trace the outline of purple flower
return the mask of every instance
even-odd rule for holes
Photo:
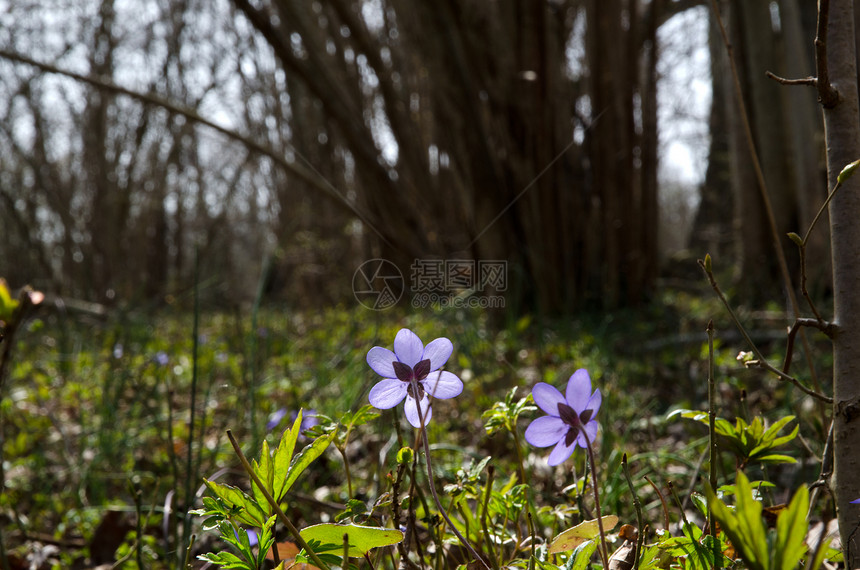
[[[246,530],[246,533],[249,541],[249,545],[253,547],[257,545],[259,541],[257,531],[252,529]],[[234,535],[237,540],[241,541],[238,533],[234,528]]]
[[[266,429],[270,432],[276,428],[281,422],[288,412],[293,423],[295,421],[299,413],[295,411],[290,412],[285,408],[280,408],[271,414],[266,425]],[[318,425],[317,412],[315,409],[308,409],[303,415],[302,421],[300,427],[300,431],[306,430]]]
[[[271,414],[266,425],[266,430],[270,432],[276,427],[277,427],[289,411],[285,408],[280,408]]]
[[[435,339],[425,347],[417,335],[407,329],[401,329],[396,336],[394,342],[394,352],[382,347],[374,347],[367,353],[367,362],[372,369],[385,378],[370,389],[369,398],[370,404],[379,409],[390,409],[406,398],[404,409],[405,415],[410,424],[417,428],[422,426],[417,406],[419,401],[425,425],[429,422],[432,416],[429,397],[445,399],[457,396],[463,391],[463,383],[455,374],[439,370],[449,358],[453,350],[453,343],[445,337]],[[411,383],[414,379],[416,386]]]
[[[860,498],[850,501],[849,502],[849,503],[854,504],[860,504]]]
[[[319,424],[318,413],[316,409],[310,408],[303,412],[302,421],[300,427],[300,431],[308,430]],[[298,412],[294,411],[289,414],[294,423],[298,415]]]
[[[552,466],[559,465],[568,459],[577,446],[585,448],[596,439],[598,427],[595,417],[601,405],[602,398],[599,388],[592,393],[590,377],[586,369],[579,369],[568,380],[565,397],[554,387],[546,383],[538,383],[533,389],[532,393],[535,403],[548,415],[535,419],[525,430],[525,440],[535,447],[555,446],[548,458],[548,464]]]
[[[169,361],[169,357],[166,352],[162,351],[158,351],[155,357],[156,362],[160,365],[163,366],[167,365]]]

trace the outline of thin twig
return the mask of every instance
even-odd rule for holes
[[[794,85],[806,85],[817,86],[817,79],[814,77],[809,77],[797,79],[789,79],[778,76],[770,71],[766,71],[765,74],[768,78],[776,81],[781,84],[793,86]]]
[[[667,486],[677,506],[678,506],[683,525],[685,526],[689,525],[689,524],[683,504],[679,497],[675,488],[674,482],[670,480],[667,482]]]
[[[834,422],[831,420],[828,436],[822,456],[821,470],[818,479],[810,485],[811,495],[810,499],[808,517],[812,512],[820,493],[820,489],[823,488],[830,494],[835,503],[835,497],[832,497],[832,490],[830,486],[830,482],[833,470],[833,461],[834,457],[833,453],[834,437]]]
[[[783,373],[788,374],[790,369],[794,345],[794,338],[801,327],[809,327],[818,329],[830,338],[833,338],[835,331],[835,326],[831,323],[817,319],[803,318],[796,320],[794,324],[789,328],[787,340],[786,353],[782,369]]]
[[[836,183],[817,212],[800,243],[798,243],[800,258],[801,280],[801,290],[809,305],[811,310],[819,321],[823,321],[808,292],[806,285],[806,246],[814,228],[827,209],[836,192],[841,188],[843,179],[841,173]],[[798,237],[793,234],[788,235],[794,242]],[[850,165],[842,172],[845,172],[852,166]]]
[[[811,297],[808,290],[807,285],[806,256],[806,249],[805,242],[799,246],[799,255],[801,278],[801,290],[802,294],[806,300],[808,305],[818,321],[820,322],[824,321],[821,315]]]
[[[644,478],[652,487],[657,494],[660,501],[661,501],[662,509],[664,517],[664,529],[669,531],[670,523],[670,519],[669,515],[668,506],[664,496],[657,485],[647,476],[644,476]]]
[[[749,336],[717,283],[714,277],[710,264],[710,257],[708,256],[705,261],[699,260],[698,262],[705,272],[712,287],[728,312],[732,320],[756,357],[756,360],[747,362],[747,367],[759,367],[772,373],[782,380],[790,382],[803,392],[808,395],[829,404],[834,403],[832,398],[808,388],[804,385],[796,378],[776,368],[770,364]]]
[[[735,94],[746,141],[749,147],[750,157],[767,218],[774,249],[778,263],[795,318],[800,318],[800,306],[792,282],[785,255],[780,240],[780,236],[763,171],[756,147],[749,116],[746,107],[740,82],[740,75],[737,69],[731,43],[722,20],[716,0],[711,0],[712,11],[728,54],[728,58],[731,70]],[[801,331],[801,339],[814,387],[817,391],[821,390],[813,362],[809,345],[804,334]],[[826,81],[826,69],[822,81]]]
[[[633,570],[638,570],[640,562],[640,556],[644,539],[644,521],[639,498],[630,475],[627,456],[625,452],[622,457],[622,468],[625,478],[630,489],[637,518],[637,525],[638,531],[634,554],[634,561]]]

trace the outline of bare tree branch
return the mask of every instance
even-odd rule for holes
[[[304,166],[298,163],[290,162],[267,146],[256,141],[241,133],[218,124],[200,115],[197,111],[178,104],[152,93],[142,93],[123,87],[104,79],[85,75],[62,69],[51,64],[40,62],[24,55],[0,48],[0,58],[21,63],[35,67],[45,72],[62,75],[106,91],[130,97],[145,103],[155,105],[212,129],[240,143],[255,152],[268,157],[286,171],[296,176],[357,216],[371,229],[375,232],[375,223],[370,215],[360,211],[310,165]],[[297,150],[293,149],[296,155],[302,157]]]

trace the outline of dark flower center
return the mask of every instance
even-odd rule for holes
[[[565,445],[569,446],[573,443],[580,432],[591,418],[593,414],[593,410],[589,409],[584,410],[581,414],[577,414],[569,405],[562,403],[557,404],[560,419],[569,427],[565,437]]]
[[[421,400],[425,393],[423,385],[420,382],[428,376],[431,366],[429,359],[425,359],[418,362],[414,368],[399,361],[393,361],[393,365],[395,373],[398,379],[409,384],[407,391],[408,395],[417,400]],[[415,387],[417,387],[417,395],[415,392]],[[411,380],[415,380],[414,386]]]

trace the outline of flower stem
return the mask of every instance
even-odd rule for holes
[[[475,550],[471,544],[458,530],[449,517],[446,511],[441,504],[435,486],[434,477],[432,469],[431,457],[423,411],[421,408],[421,401],[416,399],[417,401],[416,409],[419,416],[422,443],[424,448],[429,486],[433,498],[440,513],[460,541],[469,551],[475,559],[481,563],[486,570],[491,570],[489,566],[482,556]],[[414,394],[420,394],[418,387],[417,382],[414,378],[411,380]]]
[[[600,546],[599,550],[604,569],[608,569],[609,556],[606,541],[605,532],[602,521],[602,517],[599,497],[598,484],[597,469],[592,448],[591,442],[585,430],[583,428],[581,431],[586,441],[586,448],[588,456],[588,460],[592,474],[592,485],[595,502],[596,514],[600,538]]]
[[[487,549],[489,553],[490,563],[494,569],[498,569],[498,562],[495,555],[492,536],[490,535],[487,522],[488,509],[489,501],[491,496],[495,470],[494,466],[490,465],[487,470],[487,479],[482,508],[481,523],[482,529],[487,541]]]
[[[626,452],[622,457],[622,469],[626,480],[630,489],[637,517],[638,530],[634,558],[634,564],[632,570],[638,570],[645,532],[642,512],[641,508],[641,504],[634,485],[631,478],[627,458]]]

